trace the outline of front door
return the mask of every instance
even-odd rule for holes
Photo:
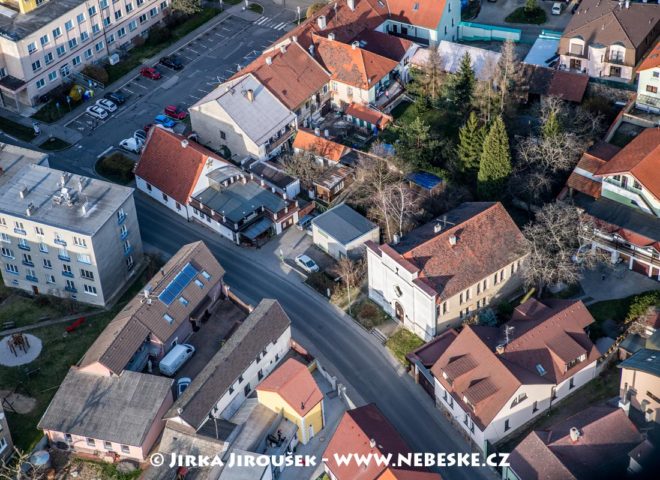
[[[572,58],[571,60],[570,58],[570,69],[573,70],[580,70],[582,69],[581,64],[581,60]]]
[[[37,286],[32,286],[32,290],[35,295],[38,295],[39,294],[39,290],[38,290]]]
[[[396,301],[395,306],[395,315],[397,320],[401,322],[404,322],[404,310],[400,303]]]

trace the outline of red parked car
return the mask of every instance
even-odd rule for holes
[[[169,105],[164,108],[164,114],[171,118],[178,120],[184,120],[188,115],[186,111],[174,105]]]
[[[144,77],[156,80],[161,79],[162,75],[159,71],[152,67],[145,67],[140,70],[140,75]]]

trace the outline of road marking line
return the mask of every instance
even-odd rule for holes
[[[190,47],[186,47],[189,48],[187,49],[199,55],[199,52]]]
[[[100,154],[97,157],[97,159],[99,159],[105,155],[107,153],[115,147],[112,146],[110,146]]]
[[[225,37],[225,36],[221,34],[216,32],[215,34],[214,32],[214,35],[221,38],[222,39],[226,38]]]
[[[271,28],[278,30],[282,27],[285,26],[286,26],[286,22],[283,22],[278,24],[275,26]]]
[[[281,27],[276,30],[280,30],[279,31],[287,29],[287,25],[286,24]]]
[[[131,94],[135,94],[135,92],[125,87],[124,86],[123,90],[129,92]]]
[[[191,61],[195,60],[194,59],[184,55],[180,55],[182,56],[188,60]]]

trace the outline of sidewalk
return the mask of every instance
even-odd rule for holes
[[[51,137],[56,137],[73,145],[83,138],[81,133],[73,129],[64,126],[82,113],[84,109],[79,106],[53,124],[38,122],[42,133],[30,141],[31,145],[38,146]],[[226,8],[220,13],[197,29],[191,32],[181,39],[160,51],[157,56],[167,56],[201,35],[207,30],[213,28],[233,15],[254,19],[261,16],[253,12],[243,12],[244,3],[240,3]],[[112,91],[118,89],[138,74],[144,64],[150,64],[154,62],[154,58],[146,60],[139,66],[111,84],[105,87],[104,91]],[[11,120],[19,124],[32,128],[33,119],[0,107],[0,116]],[[82,107],[88,105],[83,102]],[[268,4],[272,2],[262,2]]]

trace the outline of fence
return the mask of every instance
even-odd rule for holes
[[[514,42],[519,42],[523,32],[519,29],[467,22],[460,22],[458,26],[459,28],[459,39],[465,41],[501,41],[510,40]]]

